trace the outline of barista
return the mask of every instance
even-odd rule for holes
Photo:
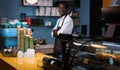
[[[72,39],[72,35],[71,37],[72,33],[73,27],[73,20],[70,16],[70,15],[67,14],[68,8],[68,4],[65,2],[59,2],[58,9],[58,10],[60,14],[60,18],[58,19],[56,24],[52,31],[52,34],[55,38],[54,51],[54,55],[53,53],[54,57],[59,57],[57,56],[62,55],[63,59],[64,59],[66,49],[65,51],[65,47],[67,42],[66,41],[62,41],[59,39],[58,39],[61,34],[62,34],[62,37],[67,38],[70,40]]]

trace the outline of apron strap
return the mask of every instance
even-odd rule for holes
[[[61,28],[63,25],[65,19],[67,15],[68,14],[66,14],[62,22],[62,23],[61,27],[57,26],[57,28],[61,29]],[[58,24],[58,26],[60,22],[59,20]]]

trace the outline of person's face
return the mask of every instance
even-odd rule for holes
[[[61,16],[64,16],[67,12],[66,5],[62,4],[60,4],[58,8],[58,10]]]

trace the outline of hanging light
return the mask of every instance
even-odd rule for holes
[[[26,2],[30,4],[34,4],[38,2],[38,0],[26,0]]]

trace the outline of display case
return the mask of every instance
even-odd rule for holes
[[[72,45],[72,48],[70,48],[71,53],[68,54],[70,54],[69,59],[70,57],[69,61],[69,65],[71,69],[72,67],[72,70],[120,70],[120,51],[119,53],[120,48],[118,47],[120,47],[120,43],[111,42],[105,41],[96,41],[85,39],[78,39],[74,41]]]

